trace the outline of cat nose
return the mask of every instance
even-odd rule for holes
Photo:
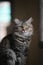
[[[25,32],[25,29],[23,27],[23,32]]]
[[[26,32],[25,28],[24,30],[23,28],[23,32]]]

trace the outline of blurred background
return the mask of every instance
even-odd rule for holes
[[[11,9],[10,12],[11,10],[10,18],[11,16],[10,22],[11,22],[10,26],[7,27],[7,34],[8,34],[12,33],[14,25],[14,21],[13,23],[14,18],[19,18],[21,20],[25,19],[26,20],[30,17],[32,17],[34,20],[32,24],[33,24],[34,28],[34,32],[31,43],[29,48],[27,61],[27,65],[43,65],[43,13],[42,15],[43,11],[43,0],[14,0],[10,1],[10,0],[9,1],[11,5],[11,7],[10,5]],[[2,1],[3,0],[0,1],[1,3]],[[0,35],[2,33],[1,31]]]

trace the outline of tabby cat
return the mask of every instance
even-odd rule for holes
[[[1,45],[2,45],[2,47],[4,47],[7,51],[4,53],[7,54],[7,56],[11,56],[13,58],[11,59],[10,57],[8,59],[10,59],[10,61],[12,61],[12,62],[9,62],[9,60],[6,61],[10,63],[8,65],[26,65],[27,51],[30,44],[31,38],[33,34],[33,26],[31,22],[33,21],[32,17],[30,18],[27,21],[24,22],[24,21],[21,21],[20,20],[16,18],[16,19],[14,19],[14,21],[16,25],[15,25],[15,28],[12,34],[7,35],[5,38],[2,40]],[[16,58],[16,60],[14,60],[14,57]],[[14,63],[13,63],[13,60],[14,60]],[[10,55],[11,52],[12,54]],[[11,50],[10,52],[9,50]],[[7,53],[8,51],[9,53]],[[12,55],[14,55],[13,57]],[[13,52],[12,52],[13,51]],[[13,59],[13,60],[12,60]]]

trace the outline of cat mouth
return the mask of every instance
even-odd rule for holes
[[[24,30],[21,32],[26,33],[26,31]]]

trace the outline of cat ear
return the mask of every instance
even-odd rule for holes
[[[20,20],[16,18],[15,17],[14,21],[17,25],[20,24]]]
[[[33,18],[31,16],[26,22],[26,24],[28,24],[32,22],[33,20]]]
[[[19,19],[15,18],[14,21],[17,25],[17,26],[21,26],[22,23]]]

